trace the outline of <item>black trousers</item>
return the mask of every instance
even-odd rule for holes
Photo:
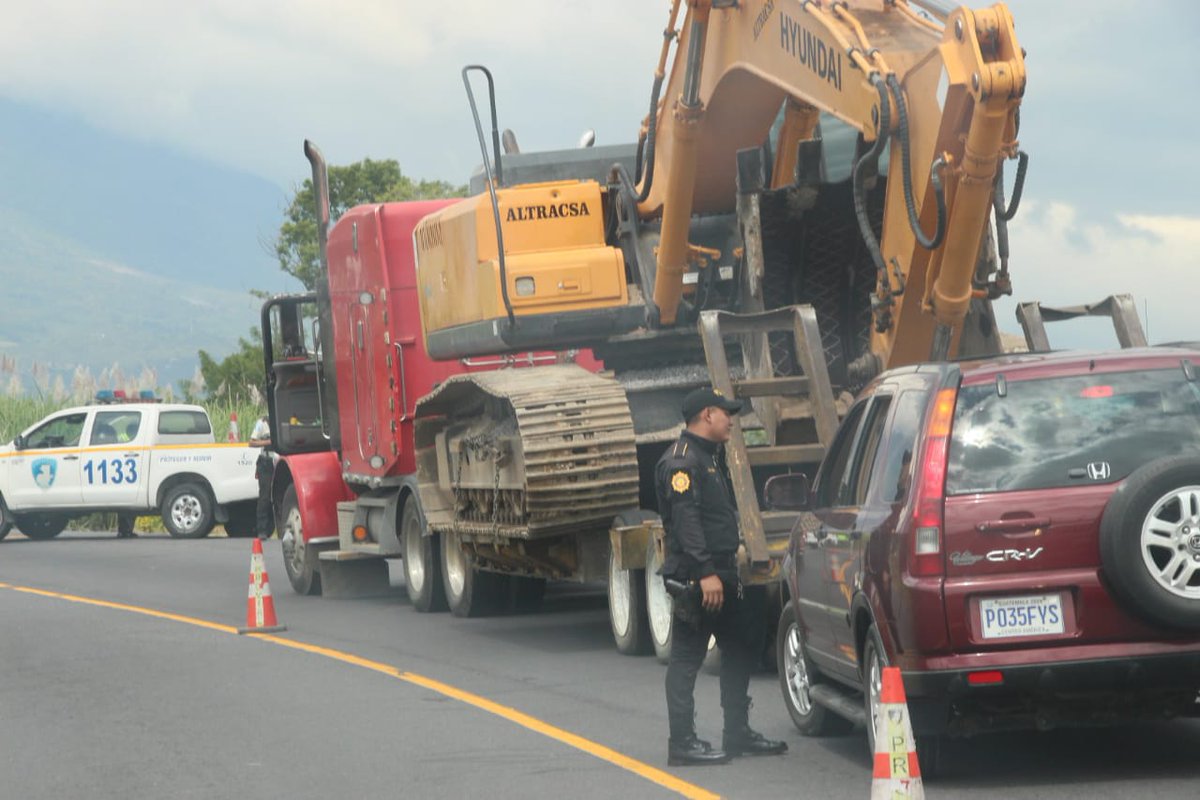
[[[695,734],[694,688],[698,672],[706,656],[710,637],[714,635],[721,654],[720,692],[725,732],[736,731],[747,725],[750,700],[748,693],[749,677],[760,659],[765,642],[766,589],[761,586],[745,586],[739,599],[736,582],[726,581],[724,585],[725,600],[722,609],[715,614],[703,613],[703,623],[698,627],[685,623],[677,616],[673,619],[672,643],[665,681],[666,696],[671,739],[681,741]]]
[[[260,457],[256,464],[256,477],[258,481],[258,497],[256,507],[256,533],[261,538],[269,538],[273,533],[275,524],[271,493],[271,489],[274,470],[274,464],[268,455],[267,459]]]

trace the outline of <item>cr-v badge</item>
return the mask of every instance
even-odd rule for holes
[[[1042,546],[1037,548],[1011,549],[998,549],[990,551],[984,556],[976,555],[970,551],[955,552],[950,554],[950,561],[957,567],[971,566],[985,559],[991,562],[998,563],[1013,561],[1027,561],[1035,559],[1045,550]]]

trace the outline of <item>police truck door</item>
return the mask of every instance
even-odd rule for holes
[[[114,410],[95,411],[88,436],[88,447],[84,449],[81,470],[82,491],[85,504],[100,507],[134,506],[139,504],[140,492],[145,485],[146,447],[142,444],[147,438],[143,430],[143,412],[132,408],[114,408]]]

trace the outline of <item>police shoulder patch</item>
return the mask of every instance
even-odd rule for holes
[[[678,493],[685,493],[690,489],[691,483],[690,477],[686,471],[680,470],[672,474],[671,485],[674,491]]]

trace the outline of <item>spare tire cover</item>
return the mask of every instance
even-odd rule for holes
[[[1114,592],[1130,612],[1155,625],[1181,630],[1200,631],[1200,457],[1174,456],[1152,462],[1132,473],[1111,497],[1102,517],[1100,529],[1100,551],[1104,574]]]

